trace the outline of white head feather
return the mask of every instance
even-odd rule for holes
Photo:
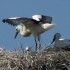
[[[20,25],[19,25],[15,27],[17,28],[15,29],[22,30],[22,26]]]

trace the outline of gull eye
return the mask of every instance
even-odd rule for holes
[[[18,32],[21,30],[17,29],[15,30]]]
[[[18,31],[18,29],[15,30]]]

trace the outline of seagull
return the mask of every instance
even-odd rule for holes
[[[54,47],[56,47],[60,49],[66,50],[70,50],[70,39],[67,39],[61,38],[61,34],[60,33],[56,33],[55,35],[54,33],[54,37],[51,43],[52,45],[54,42]]]
[[[55,26],[55,24],[51,23],[52,21],[52,17],[48,16],[40,15],[33,15],[32,18],[20,17],[15,17],[4,19],[2,21],[4,24],[5,22],[11,25],[16,26],[16,32],[15,39],[17,36],[18,32],[22,33],[20,34],[24,36],[24,34],[22,30],[24,30],[26,32],[27,30],[28,36],[31,34],[33,34],[35,41],[36,46],[36,50],[37,52],[37,47],[40,47],[41,46],[40,41],[40,36],[41,34]],[[26,30],[23,29],[23,25],[24,26],[24,27]],[[19,24],[20,26],[18,26]],[[22,25],[21,25],[21,24],[22,24]]]

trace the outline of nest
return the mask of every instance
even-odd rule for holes
[[[1,54],[0,52],[0,70],[70,70],[70,51],[64,51],[58,50],[60,51],[54,51],[54,50],[50,48],[49,50],[47,49],[41,51],[37,53],[35,52],[27,51],[29,52],[24,52],[24,53],[20,51],[19,52],[17,51],[18,52],[14,51],[10,52],[4,50]]]

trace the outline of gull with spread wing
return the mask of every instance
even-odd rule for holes
[[[4,24],[5,22],[11,25],[16,26],[16,30],[15,39],[20,31],[20,34],[25,37],[27,37],[31,35],[32,33],[33,35],[35,40],[36,48],[36,52],[38,47],[39,48],[41,46],[40,41],[40,36],[41,34],[55,26],[55,24],[51,23],[52,21],[52,17],[48,16],[40,15],[33,15],[32,18],[16,17],[4,19],[2,21]],[[21,25],[22,24],[24,25]]]

